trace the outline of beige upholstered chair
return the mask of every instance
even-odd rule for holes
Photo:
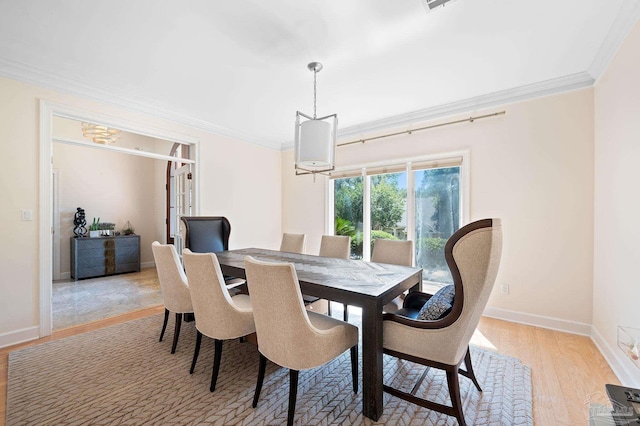
[[[297,253],[301,254],[304,252],[305,242],[305,234],[296,234],[284,233],[283,237],[281,242],[280,251],[284,252]]]
[[[376,239],[374,243],[373,252],[371,258],[371,262],[383,263],[407,266],[412,266],[413,262],[413,241],[388,240],[384,239]]]
[[[351,238],[348,236],[337,236],[323,235],[321,241],[319,256],[325,257],[345,259],[349,259],[351,251]]]
[[[349,259],[351,251],[351,238],[348,236],[337,236],[323,235],[321,241],[319,256],[344,259]],[[331,301],[328,301],[328,315],[331,316]],[[345,312],[346,310],[346,304],[345,306]]]
[[[412,266],[413,262],[413,241],[390,240],[382,239],[376,239],[374,243],[373,252],[371,258],[371,262],[391,264],[406,266]],[[383,309],[386,312],[396,312],[402,304],[402,298],[398,297],[384,306]],[[344,321],[348,321],[348,305],[344,304]]]
[[[309,369],[324,365],[350,348],[351,354],[353,389],[357,393],[358,373],[358,331],[357,327],[330,317],[305,310],[296,272],[292,264],[286,263],[272,263],[255,260],[251,257],[245,257],[245,267],[249,291],[252,299],[260,359],[258,379],[252,407],[257,405],[264,377],[267,359],[283,367],[290,369],[290,387],[288,417],[288,425],[293,424],[296,400],[298,376],[299,370]]]
[[[371,261],[374,262],[400,265],[405,266],[413,266],[413,258],[414,248],[413,241],[402,241],[394,240],[376,239],[374,245]],[[402,306],[404,294],[385,305],[383,308],[384,312],[394,313]]]
[[[175,327],[173,343],[171,353],[175,353],[183,317],[183,314],[193,312],[190,293],[187,279],[179,260],[175,247],[172,245],[166,245],[155,241],[151,244],[159,280],[165,308],[163,325],[159,340],[162,341],[169,317],[169,312],[175,312]]]
[[[451,309],[440,318],[435,320],[420,320],[398,314],[384,314],[383,331],[384,340],[383,347],[386,354],[425,365],[445,370],[447,379],[452,407],[418,398],[408,393],[386,386],[384,390],[393,395],[428,408],[456,417],[460,425],[465,425],[460,393],[458,373],[471,379],[479,391],[482,391],[473,372],[469,348],[469,342],[477,326],[493,287],[499,267],[502,244],[502,231],[500,219],[484,219],[465,226],[451,236],[445,245],[445,258],[453,276],[455,293]],[[405,308],[410,306],[414,297],[430,296],[416,292],[408,295],[405,300]],[[459,369],[464,358],[466,370]]]
[[[183,258],[187,275],[194,312],[197,332],[197,338],[190,373],[193,373],[197,360],[203,335],[213,338],[215,343],[214,362],[210,390],[212,393],[215,389],[221,359],[223,340],[239,338],[255,332],[255,327],[250,299],[248,295],[241,294],[231,297],[225,283],[218,260],[214,253],[194,253],[187,249],[183,249]]]

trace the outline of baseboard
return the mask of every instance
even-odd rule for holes
[[[153,261],[149,261],[151,262],[142,262],[141,265],[141,269],[150,268],[156,267],[155,266],[155,262]]]
[[[40,338],[39,331],[39,326],[34,326],[9,332],[0,334],[0,348],[6,347],[33,340]]]
[[[592,333],[592,326],[589,324],[566,320],[551,317],[508,310],[490,307],[487,307],[482,315],[489,317],[512,322],[528,325],[585,336],[591,337]]]
[[[70,272],[61,272],[60,275],[60,280],[69,280],[71,279]]]
[[[631,362],[618,347],[611,347],[596,328],[592,326],[592,332],[591,337],[596,346],[620,381],[622,385],[636,388],[640,388],[640,370],[635,366]]]

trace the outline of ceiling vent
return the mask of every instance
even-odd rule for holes
[[[445,5],[448,3],[457,0],[422,0],[423,5],[426,11],[428,12],[432,11],[437,8]]]

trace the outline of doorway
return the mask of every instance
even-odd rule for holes
[[[198,162],[198,139],[160,130],[108,116],[87,112],[68,106],[41,101],[40,108],[41,115],[40,126],[41,131],[40,148],[40,213],[39,217],[40,239],[40,262],[39,266],[40,298],[40,337],[51,334],[53,325],[52,314],[52,287],[54,258],[53,241],[53,224],[54,202],[59,197],[54,198],[52,167],[52,158],[54,142],[62,144],[85,148],[87,153],[101,153],[105,155],[116,153],[158,160],[167,161],[176,160],[171,156],[157,152],[152,149],[138,149],[134,146],[118,145],[112,146],[98,145],[83,139],[81,135],[77,137],[69,136],[58,136],[53,133],[55,119],[62,119],[103,124],[133,134],[164,141],[170,144],[177,143],[189,146],[190,158],[183,160],[191,165],[193,176],[193,214],[197,214],[199,205],[199,187],[197,178]],[[88,221],[93,220],[88,216]]]

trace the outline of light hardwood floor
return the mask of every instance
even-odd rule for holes
[[[483,317],[473,342],[489,349],[518,358],[531,367],[533,387],[533,405],[535,425],[588,425],[588,402],[607,403],[604,388],[605,383],[620,383],[591,340],[585,337]],[[12,350],[98,329],[131,320],[163,312],[163,306],[158,306],[99,321],[54,332],[52,336],[16,346],[0,349],[0,424],[5,425],[6,411],[8,355]]]

